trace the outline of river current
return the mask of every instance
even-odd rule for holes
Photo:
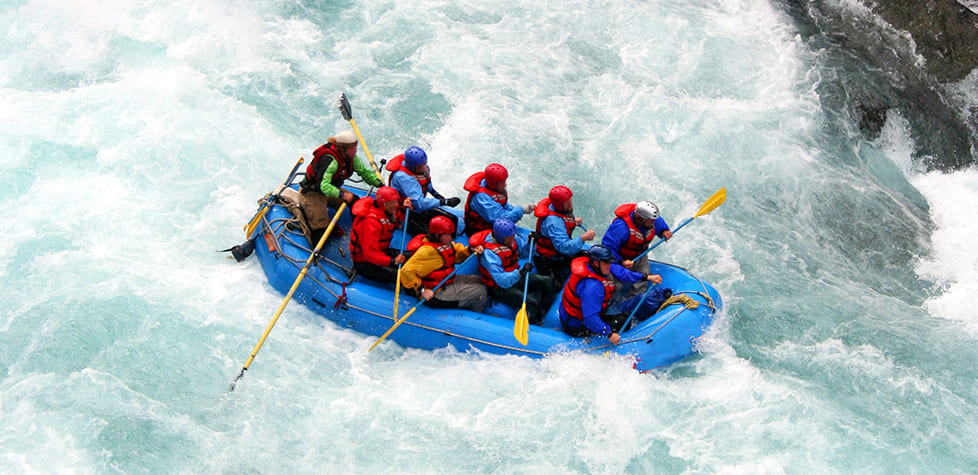
[[[601,473],[966,472],[978,467],[978,316],[970,299],[978,290],[978,212],[978,169],[932,172],[915,153],[913,123],[891,110],[877,138],[866,139],[854,118],[831,107],[846,101],[822,86],[839,75],[858,79],[862,73],[806,39],[779,5],[757,0],[501,2],[388,0],[325,2],[134,1],[74,2],[23,0],[0,5],[0,200],[7,211],[0,220],[0,473],[222,472],[303,473],[597,472]],[[728,201],[656,249],[655,258],[684,266],[719,288],[726,306],[703,340],[700,354],[654,374],[638,374],[623,359],[571,354],[541,359],[412,350],[388,343],[367,354],[372,338],[340,328],[298,304],[289,306],[234,394],[225,393],[284,296],[270,288],[255,258],[238,264],[216,251],[238,243],[259,199],[329,135],[348,127],[333,105],[341,91],[349,97],[364,140],[378,161],[417,143],[428,151],[435,187],[447,196],[463,196],[463,179],[494,160],[510,168],[510,200],[535,203],[556,183],[575,189],[575,210],[601,235],[618,204],[653,199],[673,227],[696,212],[702,201],[724,186]],[[963,107],[975,107],[978,72],[949,88]]]

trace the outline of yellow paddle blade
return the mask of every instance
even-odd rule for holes
[[[708,199],[704,203],[694,216],[694,218],[703,215],[708,214],[724,202],[726,198],[726,192],[725,188],[721,188]]]
[[[516,317],[514,327],[514,336],[522,345],[526,346],[528,343],[528,326],[529,324],[526,309],[526,305],[524,302]]]
[[[250,237],[254,230],[260,222],[262,218],[268,210],[269,206],[267,206],[258,213],[255,216],[244,228],[245,234],[246,232],[246,237]]]

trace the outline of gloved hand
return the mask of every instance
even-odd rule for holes
[[[454,207],[453,208],[457,206],[461,203],[461,199],[457,197],[452,197],[447,199],[443,205],[447,204],[447,206],[452,207]]]
[[[539,239],[539,235],[534,231],[531,231],[528,236],[528,239],[533,240],[535,241]]]
[[[527,204],[522,207],[524,214],[529,214],[533,212],[535,208],[535,205],[531,204]]]
[[[522,267],[520,270],[520,274],[521,278],[525,276],[530,272],[532,271],[532,263],[528,262],[526,262]]]

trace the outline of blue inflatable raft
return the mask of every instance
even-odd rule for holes
[[[489,353],[542,357],[553,353],[578,351],[602,354],[608,351],[633,357],[636,370],[646,371],[662,367],[687,357],[696,350],[696,342],[721,306],[720,296],[712,286],[680,267],[660,262],[650,261],[651,272],[662,275],[664,286],[672,289],[677,302],[664,306],[653,316],[622,333],[620,343],[613,346],[606,337],[576,338],[563,333],[557,312],[561,299],[559,294],[541,326],[529,325],[529,343],[523,347],[513,335],[514,319],[518,309],[499,304],[488,305],[484,313],[455,309],[436,309],[422,305],[386,339],[404,346],[431,350],[450,346],[459,351],[477,350]],[[341,326],[369,335],[380,336],[394,324],[393,309],[394,285],[375,282],[356,275],[349,257],[349,238],[347,233],[341,237],[330,237],[294,294],[294,299]],[[254,238],[255,252],[271,285],[284,295],[288,292],[309,257],[312,247],[303,233],[300,222],[287,205],[298,195],[293,187],[282,187],[265,198],[250,238]],[[398,311],[401,317],[419,301],[401,291]],[[458,273],[477,273],[476,260],[471,258]],[[341,228],[350,230],[351,218],[347,210],[338,222]],[[391,244],[398,247],[404,237],[398,229]]]

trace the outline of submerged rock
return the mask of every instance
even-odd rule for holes
[[[880,102],[862,101],[855,106],[860,131],[868,140],[874,140],[878,138],[886,122],[888,106]]]

